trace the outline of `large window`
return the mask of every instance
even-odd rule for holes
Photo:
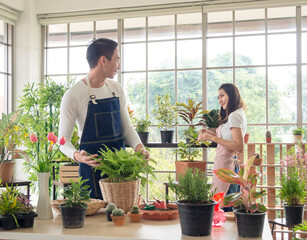
[[[7,113],[11,111],[12,95],[12,42],[13,26],[5,22],[0,20],[0,116],[2,112]]]
[[[295,7],[269,8],[217,12],[164,15],[67,24],[46,25],[45,58],[45,74],[58,81],[66,81],[68,75],[80,79],[89,71],[85,56],[86,48],[93,38],[108,37],[118,41],[122,60],[122,68],[116,79],[123,85],[130,107],[135,113],[135,118],[145,118],[147,114],[152,122],[150,129],[150,142],[160,142],[158,123],[153,117],[152,111],[155,106],[154,100],[156,95],[170,94],[173,104],[177,101],[184,102],[191,98],[198,102],[205,100],[204,104],[208,110],[219,108],[217,97],[217,89],[222,83],[231,82],[237,85],[246,104],[246,112],[251,142],[265,142],[265,129],[272,130],[272,142],[292,142],[291,130],[301,125],[307,130],[307,56],[307,6]],[[149,200],[155,196],[163,198],[163,182],[167,181],[168,172],[173,174],[176,156],[171,149],[152,149],[152,155],[158,162],[157,184],[149,188]],[[183,140],[183,131],[187,126],[178,118],[178,126],[173,128],[176,132],[175,141]],[[208,161],[212,163],[215,150],[208,150]]]

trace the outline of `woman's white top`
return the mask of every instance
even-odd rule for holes
[[[221,133],[222,139],[230,141],[233,141],[233,138],[231,132],[231,128],[241,128],[242,134],[242,136],[244,136],[246,132],[247,128],[247,123],[245,114],[243,109],[241,108],[233,112],[229,115],[228,120],[223,126],[221,130]]]
[[[71,138],[75,124],[76,122],[78,129],[78,135],[81,139],[86,118],[88,104],[90,97],[89,89],[85,83],[81,80],[80,80],[64,94],[61,104],[60,110],[59,139],[64,136],[66,139],[66,144],[61,146],[60,145],[60,150],[67,156],[73,159],[73,155],[77,150],[71,143]],[[122,130],[123,137],[126,143],[134,149],[141,141],[132,124],[128,113],[127,104],[123,89],[120,84],[112,80],[107,79],[105,84],[99,88],[92,88],[93,92],[97,99],[102,99],[114,97],[111,89],[115,90],[117,98],[119,96],[120,108],[120,114],[121,118]]]

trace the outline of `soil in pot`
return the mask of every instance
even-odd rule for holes
[[[79,228],[83,227],[85,217],[86,209],[81,207],[66,207],[62,205],[60,205],[61,209],[63,225],[64,228]]]
[[[189,236],[206,236],[211,235],[213,217],[214,211],[214,207],[217,203],[216,202],[205,204],[192,204],[177,202],[178,206],[179,215],[182,234]]]
[[[244,209],[235,209],[234,211],[235,215],[235,219],[237,224],[238,235],[241,237],[255,238],[259,238],[262,237],[263,231],[264,223],[266,212],[260,213],[247,214]]]
[[[285,213],[285,217],[287,226],[291,226],[292,227],[295,225],[299,224],[303,222],[304,209],[304,205],[298,206],[290,206],[284,205]]]

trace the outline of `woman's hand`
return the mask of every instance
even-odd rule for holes
[[[212,132],[205,128],[201,129],[199,132],[198,141],[215,141],[216,135],[216,134]]]

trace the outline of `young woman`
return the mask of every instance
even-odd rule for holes
[[[218,98],[220,106],[219,117],[220,115],[220,125],[217,130],[216,134],[204,128],[200,130],[198,140],[203,140],[216,142],[218,145],[216,150],[216,154],[214,162],[214,169],[227,168],[237,172],[239,171],[239,167],[236,161],[238,152],[243,152],[244,146],[243,137],[246,131],[247,126],[245,114],[243,108],[243,103],[238,88],[234,84],[226,83],[220,86],[218,90]],[[235,184],[224,183],[213,174],[213,187],[218,192],[224,192],[228,194],[239,191],[239,186]]]

